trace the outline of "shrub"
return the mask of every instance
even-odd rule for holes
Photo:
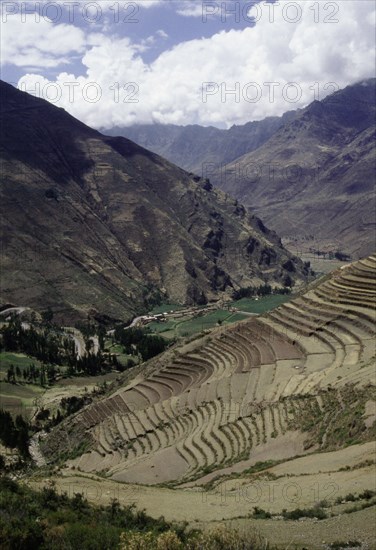
[[[236,530],[221,526],[204,533],[194,533],[183,543],[172,530],[156,536],[151,533],[141,533],[129,532],[121,534],[120,550],[259,550],[267,548],[266,544],[259,536],[250,534],[241,534]]]
[[[366,489],[363,493],[359,494],[359,499],[362,499],[369,500],[375,496],[376,496],[376,492],[372,490]]]
[[[318,506],[316,506],[310,509],[303,509],[297,508],[291,511],[283,510],[282,514],[284,519],[291,520],[297,520],[301,518],[315,518],[320,520],[322,519],[326,519],[327,515],[324,509]]]
[[[263,509],[256,506],[256,507],[253,508],[253,512],[252,517],[256,519],[268,519],[272,517],[270,512],[268,512]]]
[[[361,547],[362,545],[359,541],[355,541],[352,540],[344,542],[338,541],[332,542],[334,543],[329,544],[329,548],[334,550],[341,550],[346,548],[350,548]]]

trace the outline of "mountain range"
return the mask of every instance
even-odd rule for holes
[[[271,118],[224,130],[195,126],[179,127],[168,125],[137,126],[120,130],[123,135],[127,135],[142,145],[147,144],[153,151],[164,154],[172,161],[187,169],[209,177],[212,183],[241,201],[285,239],[311,240],[318,249],[341,250],[356,258],[369,254],[375,249],[375,172],[376,162],[374,142],[375,136],[375,78],[354,84],[336,92],[321,101],[315,101],[303,109],[286,113],[282,118]]]
[[[205,177],[207,172],[211,172],[219,166],[226,164],[264,144],[279,128],[296,116],[296,111],[289,111],[281,117],[268,117],[261,121],[250,122],[244,125],[235,125],[227,130],[214,127],[205,127],[198,125],[181,126],[170,124],[142,124],[124,128],[117,126],[105,130],[106,134],[114,136],[124,136],[171,161],[184,169]]]
[[[300,283],[308,277],[308,267],[284,249],[278,236],[234,199],[212,186],[209,181],[189,173],[123,137],[108,137],[76,120],[63,109],[18,90],[1,81],[1,132],[2,270],[1,303],[27,306],[37,309],[52,308],[57,318],[66,320],[79,317],[127,319],[161,299],[179,303],[200,304],[231,294],[234,289],[267,282],[274,286]]]

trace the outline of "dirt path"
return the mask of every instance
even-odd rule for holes
[[[46,461],[42,454],[40,450],[40,446],[39,445],[40,439],[43,439],[47,434],[44,432],[40,432],[36,434],[30,439],[29,450],[29,452],[32,459],[38,467],[40,467],[46,465]]]

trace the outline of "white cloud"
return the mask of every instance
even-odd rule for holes
[[[187,1],[189,2],[184,2],[176,4],[181,7],[176,8],[176,13],[184,17],[193,17],[198,18],[203,17],[203,2]]]
[[[110,0],[77,0],[75,9],[73,6],[69,6],[69,0],[39,0],[39,2],[24,0],[15,0],[14,4],[19,4],[21,10],[21,5],[23,5],[23,9],[26,10],[35,9],[36,4],[40,4],[43,10],[43,5],[51,4],[51,7],[47,9],[55,9],[52,4],[57,4],[60,6],[66,11],[76,12],[86,8],[90,9],[90,4],[94,10],[98,6],[104,11],[114,11],[114,6],[118,3],[120,8],[124,8],[129,4],[136,4],[141,7],[146,9],[160,6],[160,5],[167,0],[128,0],[130,1],[125,3],[120,1],[118,2],[113,2]]]
[[[158,30],[154,33],[156,34],[151,35],[145,39],[142,40],[136,49],[139,51],[144,51],[148,49],[162,39],[162,40],[166,40],[168,38],[168,34],[164,31],[162,30]]]
[[[162,29],[160,29],[156,31],[156,35],[161,38],[166,39],[168,38],[168,34]]]
[[[62,23],[54,25],[47,19],[41,18],[38,22],[32,14],[25,16],[24,23],[20,17],[11,17],[1,25],[1,64],[13,64],[19,67],[31,66],[36,67],[51,67],[70,62],[70,57],[75,54],[84,53],[86,42],[84,32],[75,26]]]
[[[76,94],[75,101],[70,104],[66,89],[60,104],[74,115],[91,125],[108,128],[114,125],[126,125],[156,121],[164,123],[239,124],[277,114],[305,105],[317,97],[321,99],[334,89],[373,75],[374,71],[374,1],[348,0],[339,4],[340,10],[335,16],[337,23],[323,22],[332,14],[326,10],[316,14],[305,0],[293,2],[301,9],[301,21],[290,23],[283,12],[286,1],[280,1],[274,10],[274,22],[270,22],[268,11],[264,11],[254,27],[217,33],[209,38],[197,39],[181,43],[163,53],[151,64],[146,64],[141,57],[142,47],[132,44],[128,39],[106,38],[86,49],[81,61],[87,69],[86,74],[78,77],[64,73],[57,77],[57,84],[61,86],[69,80],[77,82],[82,90],[91,82],[97,83],[101,91],[101,100],[93,104],[81,93]],[[210,93],[203,102],[202,89],[204,82],[213,82]],[[267,82],[276,82],[274,102],[271,97]],[[37,76],[28,74],[21,80],[25,83],[34,81]],[[116,95],[116,85],[128,85]],[[227,93],[236,88],[239,97]],[[261,91],[261,97],[253,102],[256,97]],[[299,101],[292,101],[297,94]],[[314,21],[318,14],[319,23]]]

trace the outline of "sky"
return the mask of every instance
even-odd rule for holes
[[[67,111],[90,126],[100,129],[146,123],[211,125],[225,128],[277,115],[306,105],[352,83],[375,75],[375,34],[376,5],[374,0],[292,0],[232,0],[145,0],[129,1],[105,0],[1,1],[1,78],[25,91],[46,99]]]

